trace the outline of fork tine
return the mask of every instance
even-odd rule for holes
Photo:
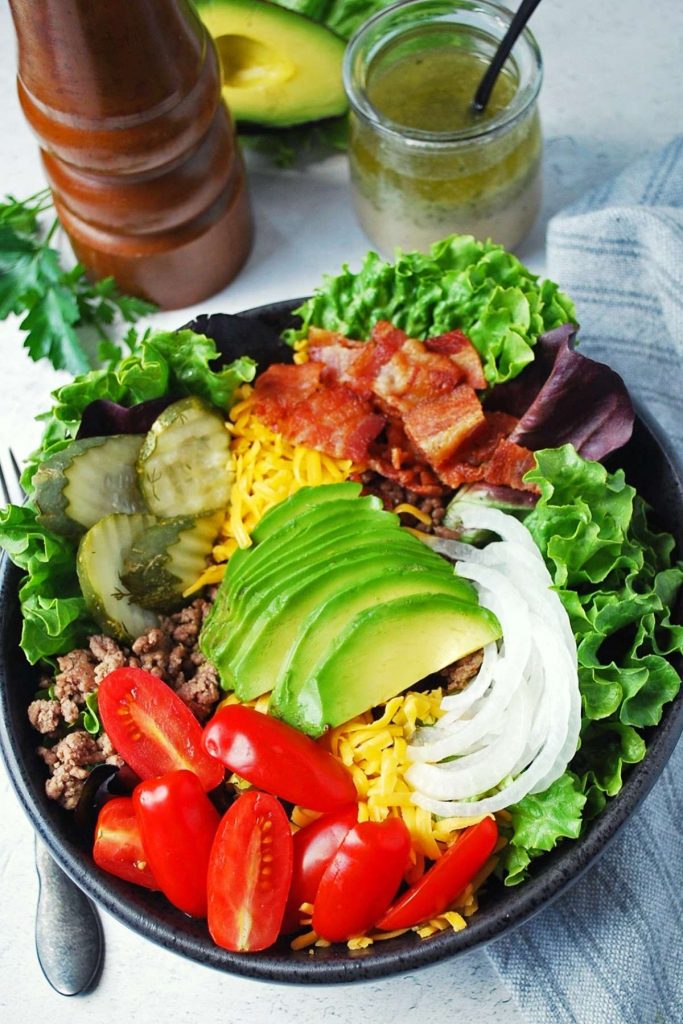
[[[21,471],[15,455],[12,449],[10,447],[9,452],[9,458],[16,478],[16,482],[23,494],[23,488],[21,488]]]
[[[3,500],[5,505],[9,505],[11,503],[11,499],[9,491],[2,467],[0,463],[0,494],[2,494]]]

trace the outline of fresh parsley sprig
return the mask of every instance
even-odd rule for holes
[[[119,360],[123,351],[110,335],[108,329],[117,317],[128,323],[134,323],[141,317],[154,311],[155,307],[144,300],[121,295],[112,276],[93,283],[86,276],[84,267],[79,263],[69,270],[62,266],[60,253],[50,244],[60,223],[56,217],[44,228],[42,215],[53,206],[48,188],[22,200],[8,195],[0,206],[0,320],[12,314],[23,316],[19,329],[26,332],[24,344],[32,360],[47,358],[56,369],[64,369],[74,374],[86,372],[94,366],[84,343],[88,334],[97,338],[97,362],[108,364]]]

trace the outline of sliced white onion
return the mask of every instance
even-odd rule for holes
[[[487,748],[450,762],[439,764],[412,764],[405,776],[410,785],[438,799],[445,799],[456,785],[460,798],[472,797],[497,785],[506,775],[510,774],[525,746],[527,737],[525,719],[529,715],[524,689],[510,712],[509,727]]]
[[[480,550],[459,542],[441,540],[433,546],[457,561],[456,574],[473,582],[482,605],[497,614],[503,633],[501,644],[487,646],[479,672],[463,691],[442,699],[443,715],[435,726],[418,729],[408,750],[413,763],[406,774],[414,803],[442,816],[476,816],[505,808],[532,792],[541,792],[562,775],[577,748],[581,714],[575,643],[567,614],[553,586],[552,579],[529,532],[518,520],[500,511],[463,503],[458,512],[466,529],[488,529],[503,538]]]
[[[458,517],[466,529],[481,529],[490,531],[497,534],[503,541],[515,541],[533,553],[539,553],[537,548],[529,532],[523,524],[513,516],[496,509],[486,507],[479,504],[463,502],[458,504]]]

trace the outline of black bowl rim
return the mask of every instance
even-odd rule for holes
[[[18,752],[9,712],[10,696],[6,685],[7,671],[4,647],[0,647],[0,748],[14,791],[37,833],[66,873],[95,901],[120,922],[159,945],[212,968],[259,980],[297,984],[332,984],[370,980],[424,967],[488,943],[526,922],[579,879],[597,857],[602,854],[657,780],[683,731],[683,690],[666,708],[660,724],[653,730],[645,759],[632,769],[619,794],[611,800],[583,837],[563,845],[543,859],[549,866],[514,889],[505,890],[505,899],[478,913],[462,932],[444,931],[422,941],[412,934],[356,951],[331,949],[316,950],[314,956],[303,953],[244,954],[232,953],[214,945],[208,936],[187,935],[178,925],[156,919],[136,906],[130,895],[132,887],[100,873],[82,849],[59,833],[57,826],[42,815],[39,804],[39,782],[28,770]],[[683,494],[683,471],[659,428],[645,411],[637,409],[638,424],[660,450],[679,489]],[[0,638],[5,634],[9,603],[15,596],[20,573],[5,556],[0,563]],[[278,302],[245,310],[241,316],[265,316],[273,320],[287,316],[303,299]]]

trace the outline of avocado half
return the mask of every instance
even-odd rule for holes
[[[273,127],[286,127],[339,115],[346,111],[347,103],[342,81],[342,61],[346,42],[327,28],[303,15],[263,0],[198,0],[197,10],[215,41],[222,66],[223,96],[235,120]]]

